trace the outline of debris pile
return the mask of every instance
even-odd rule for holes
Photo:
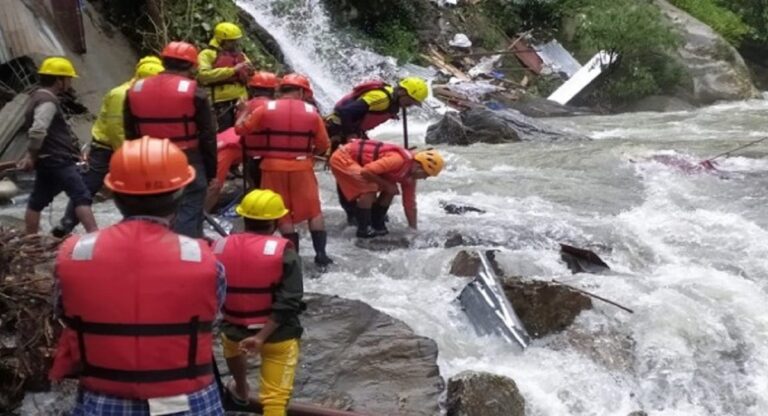
[[[21,231],[10,229],[0,228],[0,413],[10,411],[20,403],[25,391],[43,390],[49,387],[47,376],[60,326],[53,318],[52,291],[52,269],[57,247],[61,240],[52,237],[39,235],[24,236]]]

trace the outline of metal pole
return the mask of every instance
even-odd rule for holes
[[[404,146],[407,150],[409,147],[408,127],[407,118],[407,111],[405,107],[402,110],[403,136]]]

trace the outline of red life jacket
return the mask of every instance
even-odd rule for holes
[[[141,220],[129,220],[94,233],[68,239],[59,249],[57,263],[66,331],[77,334],[81,385],[90,391],[131,399],[146,399],[192,393],[212,384],[212,325],[217,312],[217,260],[208,246],[197,240],[175,234],[163,225]],[[65,366],[69,363],[55,362],[53,366]],[[68,360],[58,355],[55,361]]]
[[[273,301],[273,291],[282,279],[283,271],[283,254],[286,247],[291,247],[290,242],[286,239],[249,233],[240,233],[218,240],[214,246],[214,252],[227,271],[227,295],[223,310],[224,318],[227,322],[252,328],[260,328],[266,323],[272,312],[271,308]]]
[[[314,140],[316,136],[319,122],[319,117],[316,107],[297,99],[280,99],[268,101],[264,107],[265,111],[259,123],[258,131],[244,136],[244,143],[247,156],[252,157],[287,159],[302,159],[312,157],[314,148]]]
[[[162,73],[161,74],[136,81],[127,93],[128,109],[135,119],[137,132],[140,137],[145,135],[156,138],[168,138],[183,150],[198,148],[198,132],[195,120],[196,111],[194,102],[197,85],[196,81],[176,74]]]
[[[371,140],[351,139],[343,148],[361,167],[379,159],[388,153],[395,152],[401,155],[405,161],[397,171],[387,173],[382,175],[386,179],[393,182],[401,182],[408,179],[412,167],[413,157],[410,151],[400,146],[375,140]]]
[[[233,68],[241,63],[246,62],[245,55],[239,51],[228,51],[220,49],[216,49],[216,58],[212,66],[214,68]],[[228,84],[236,83],[247,84],[248,72],[245,70],[239,73],[236,73],[228,79],[208,84],[211,87]]]
[[[399,110],[399,106],[397,102],[386,88],[390,85],[380,80],[374,80],[360,83],[354,87],[353,91],[343,97],[335,104],[334,111],[338,111],[343,106],[350,102],[358,99],[365,93],[375,90],[380,90],[384,92],[389,100],[390,104],[389,108],[384,111],[368,111],[359,125],[360,133],[366,132],[389,120],[396,118]]]

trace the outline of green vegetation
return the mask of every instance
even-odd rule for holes
[[[224,21],[234,22],[244,27],[238,16],[238,10],[233,0],[102,0],[111,21],[116,24],[130,37],[143,53],[158,53],[170,40],[185,40],[203,48],[212,36],[213,27],[218,23]],[[241,42],[244,51],[259,67],[272,67],[276,64],[275,60],[262,45],[249,36],[245,36]]]
[[[742,19],[740,15],[723,6],[716,0],[670,0],[671,3],[695,17],[711,27],[733,45],[738,46],[745,37],[753,31]]]
[[[575,42],[582,51],[595,52],[601,49],[619,56],[618,62],[603,79],[602,87],[594,91],[591,98],[597,101],[616,104],[637,99],[672,88],[680,82],[681,70],[668,55],[677,45],[678,39],[663,22],[658,8],[647,2],[635,0],[574,0],[569,2],[572,12],[580,18]]]
[[[768,3],[764,0],[718,0],[718,4],[722,7],[734,12],[750,29],[745,39],[754,42],[768,42]]]
[[[418,55],[420,43],[428,40],[424,32],[432,22],[434,15],[433,9],[427,1],[401,0],[374,1],[366,0],[324,0],[331,15],[337,25],[346,29],[351,29],[352,34],[362,34],[361,38],[367,38],[372,48],[380,53],[395,57],[401,62],[407,62],[414,61]]]

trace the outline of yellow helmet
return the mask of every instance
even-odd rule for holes
[[[148,55],[141,58],[140,59],[137,63],[137,67],[143,64],[148,63],[162,64],[162,62],[161,58],[155,55]]]
[[[219,42],[226,40],[236,40],[242,38],[243,34],[241,29],[235,24],[228,22],[223,22],[216,25],[214,29],[214,39]]]
[[[417,152],[414,156],[414,159],[419,163],[424,171],[430,176],[437,176],[443,168],[445,163],[443,157],[435,150],[425,150]]]
[[[151,56],[146,56],[140,59],[137,64],[135,70],[135,78],[140,79],[155,75],[165,70],[159,57],[149,55]]]
[[[69,77],[77,78],[78,76],[71,61],[63,57],[49,57],[44,59],[39,68],[37,73],[41,75],[47,75]]]
[[[412,98],[420,103],[424,101],[427,97],[429,93],[429,88],[426,81],[424,79],[417,77],[406,77],[399,82],[399,86],[406,90],[407,94]]]
[[[243,217],[256,220],[275,220],[283,217],[289,212],[285,206],[282,197],[278,194],[271,190],[263,189],[255,189],[247,194],[236,208],[236,213]]]

